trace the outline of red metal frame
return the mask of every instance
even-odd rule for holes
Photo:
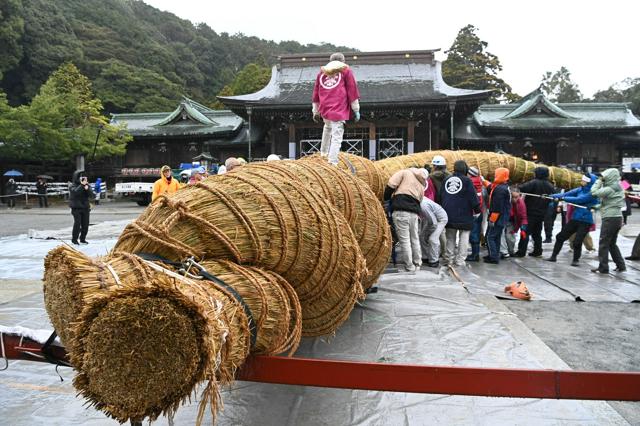
[[[248,358],[236,378],[240,380],[282,384],[385,391],[502,397],[519,397],[532,398],[610,400],[640,401],[640,372],[605,372],[538,370],[461,367],[371,363],[294,358],[254,356]]]
[[[262,356],[250,356],[236,375],[236,380],[281,384],[384,391],[497,397],[640,401],[640,372],[609,372],[540,370],[438,366],[376,363]],[[46,362],[53,360],[67,361],[67,354],[62,346],[50,346],[49,361],[42,354],[42,344],[15,336],[2,335],[6,358]]]

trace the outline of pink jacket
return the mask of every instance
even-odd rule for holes
[[[436,192],[435,191],[435,186],[431,178],[428,178],[426,182],[426,187],[424,191],[424,196],[433,201],[435,201]]]
[[[350,119],[351,115],[351,103],[359,99],[360,96],[355,78],[350,68],[346,64],[334,61],[321,68],[321,70],[317,75],[313,91],[312,102],[319,104],[319,113],[325,119],[333,121],[346,121]]]

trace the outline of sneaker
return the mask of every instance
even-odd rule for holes
[[[539,258],[537,257],[542,257],[542,253],[537,253],[532,252],[528,253],[529,256]]]
[[[83,244],[90,244],[85,240],[80,240],[80,243]]]
[[[510,254],[508,253],[501,253],[500,256],[501,259],[506,259],[510,257]]]
[[[620,268],[621,267],[617,267],[613,270],[616,272],[625,272],[627,270],[626,267]]]
[[[554,256],[552,256],[548,258],[543,259],[550,262],[557,262],[557,258]]]
[[[512,257],[520,258],[525,257],[526,254],[521,252],[516,252]]]
[[[440,266],[439,260],[434,262],[426,262],[426,265],[429,267],[436,268]]]
[[[607,274],[609,273],[608,269],[607,271],[600,270],[599,268],[593,268],[595,269],[591,269],[591,272],[596,273],[603,274]]]
[[[624,258],[627,260],[640,260],[640,257],[636,256],[629,256]]]
[[[72,244],[77,245],[79,245],[79,242],[76,240],[72,240],[72,242],[71,240]]]
[[[465,261],[470,262],[479,262],[479,255],[468,255],[465,260]]]
[[[578,260],[574,260],[571,262],[571,266],[572,266],[576,267],[580,265]]]
[[[499,264],[499,260],[492,259],[487,256],[483,258],[484,263],[495,264]]]
[[[546,238],[543,242],[544,243],[548,243],[546,244],[551,243],[552,243],[552,239],[550,238]]]

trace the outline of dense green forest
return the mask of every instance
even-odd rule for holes
[[[237,75],[247,64],[254,63],[269,65],[275,62],[275,55],[285,53],[316,52],[353,49],[328,44],[304,45],[294,41],[275,42],[240,34],[218,33],[204,23],[195,25],[172,14],[158,10],[138,0],[1,0],[0,5],[0,90],[6,93],[9,103],[14,106],[29,103],[49,76],[63,63],[71,62],[91,80],[96,97],[103,102],[105,113],[165,111],[173,109],[182,93],[206,105],[214,105],[216,95],[226,86],[232,86]]]

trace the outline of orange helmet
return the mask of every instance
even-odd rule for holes
[[[504,291],[508,293],[512,296],[519,299],[526,300],[531,300],[531,295],[526,285],[523,281],[518,281],[510,284],[505,287]]]

